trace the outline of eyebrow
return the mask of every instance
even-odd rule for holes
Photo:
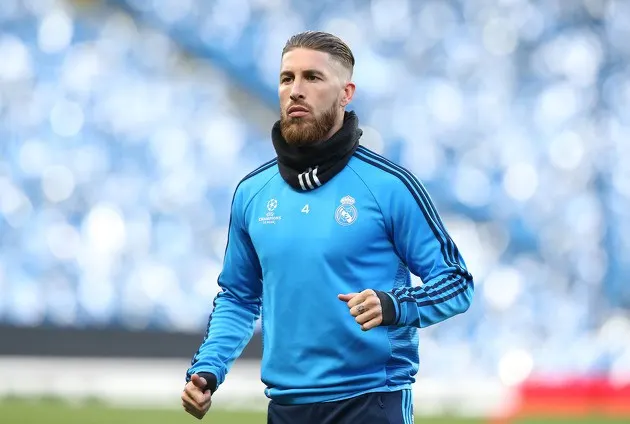
[[[323,77],[325,76],[323,72],[313,69],[307,69],[302,71],[302,74],[306,75],[310,75]],[[295,72],[286,70],[281,72],[280,77],[289,76],[291,76],[295,74],[293,73]]]

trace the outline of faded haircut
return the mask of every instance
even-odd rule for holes
[[[327,53],[345,68],[352,76],[355,63],[355,59],[351,50],[347,44],[337,36],[329,33],[318,31],[306,31],[294,35],[288,40],[283,49],[282,56],[293,49],[300,48],[304,48]]]

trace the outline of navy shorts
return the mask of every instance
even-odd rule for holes
[[[269,404],[267,424],[355,424],[359,423],[372,424],[413,424],[413,410],[411,390],[402,390],[397,392],[370,393],[343,400],[331,402],[297,405],[281,405],[272,400]]]

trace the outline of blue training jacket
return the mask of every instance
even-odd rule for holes
[[[263,356],[261,377],[268,397],[286,405],[339,400],[370,392],[410,388],[419,365],[417,329],[435,324],[468,310],[474,291],[473,279],[423,185],[407,170],[360,146],[343,170],[327,183],[315,190],[299,192],[286,183],[279,173],[276,159],[271,161],[246,176],[238,185],[234,195],[223,269],[218,279],[221,291],[215,299],[206,335],[187,372],[187,381],[193,373],[210,373],[216,376],[216,387],[220,386],[233,363],[252,337],[256,320],[262,315]],[[350,314],[347,305],[336,297],[340,293],[362,292],[365,288],[388,292],[395,312],[393,323],[364,332]],[[411,286],[410,272],[420,277],[423,285]]]

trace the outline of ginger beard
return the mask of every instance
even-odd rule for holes
[[[329,134],[335,124],[337,113],[337,105],[335,101],[328,110],[324,110],[318,117],[314,114],[311,107],[301,104],[309,109],[309,114],[302,117],[291,117],[286,114],[288,107],[282,110],[280,123],[282,136],[289,145],[302,146],[312,144],[325,139]]]

